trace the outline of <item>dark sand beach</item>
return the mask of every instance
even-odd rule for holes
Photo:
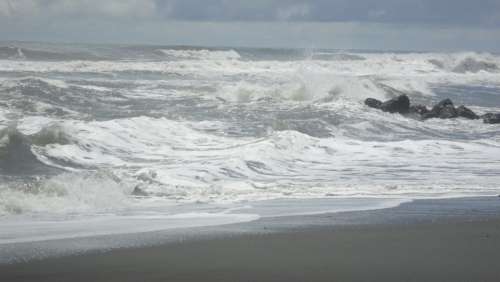
[[[142,248],[122,249],[100,253],[94,253],[0,266],[0,281],[499,281],[500,273],[500,198],[490,198],[482,200],[439,200],[410,203],[394,209],[281,219],[283,226],[270,233],[253,233],[203,238]],[[256,229],[272,226],[272,220],[262,220],[254,223]],[[301,218],[303,227],[291,222],[297,222]]]

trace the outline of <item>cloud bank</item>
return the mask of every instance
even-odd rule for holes
[[[127,19],[134,18],[164,19],[187,21],[276,21],[280,20],[334,22],[345,21],[397,23],[444,24],[500,26],[500,0],[483,0],[479,1],[461,0],[312,0],[308,1],[300,0],[142,0],[0,0],[0,15],[11,19],[29,16],[47,18],[59,17],[68,18],[77,17],[106,18],[110,17]]]
[[[500,41],[497,37],[500,27],[500,0],[471,1],[467,0],[249,0],[0,0],[0,40],[13,40],[75,41],[98,42],[175,44],[246,45],[279,45],[295,47],[307,44],[329,47],[356,46],[362,50],[389,44],[395,49],[401,48],[422,49],[457,49],[500,50]],[[218,30],[211,30],[211,40],[205,40],[207,28],[217,26]]]

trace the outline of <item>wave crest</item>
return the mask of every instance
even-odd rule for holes
[[[126,206],[130,194],[133,188],[131,186],[121,182],[112,173],[105,171],[100,171],[95,173],[90,172],[80,173],[67,173],[44,179],[35,180],[29,183],[13,183],[0,185],[0,215],[31,213],[43,213],[100,212],[119,209]]]
[[[33,151],[32,146],[45,146],[51,144],[67,144],[70,142],[69,137],[65,134],[63,129],[58,125],[54,124],[43,128],[37,133],[30,135],[23,134],[14,124],[0,131],[0,170],[10,174],[21,175],[32,175],[46,173],[56,169],[43,163]]]
[[[98,58],[90,54],[85,53],[81,52],[77,52],[49,51],[51,49],[50,47],[45,50],[40,49],[28,48],[17,46],[0,46],[0,59],[9,60],[16,60],[51,61],[74,60],[80,59],[87,60],[95,60]]]
[[[197,50],[191,49],[192,50],[187,49],[183,50],[171,49],[159,49],[158,52],[169,58],[175,59],[192,60],[236,60],[241,59],[240,55],[237,51],[233,50],[215,50],[201,49]]]
[[[458,54],[447,56],[443,56],[434,58],[428,60],[431,64],[441,69],[456,73],[478,73],[482,71],[489,72],[497,72],[500,70],[497,58],[496,58],[489,54],[466,53],[464,54]]]

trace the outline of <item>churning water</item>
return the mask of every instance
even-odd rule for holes
[[[492,54],[464,53],[398,53],[315,50],[240,49],[149,46],[102,46],[5,43],[0,48],[0,222],[4,227],[0,242],[18,242],[26,232],[29,240],[44,232],[28,232],[26,228],[44,222],[81,226],[96,218],[115,223],[149,229],[136,223],[138,218],[165,220],[163,225],[153,220],[158,228],[193,225],[193,220],[202,218],[206,224],[228,223],[255,219],[241,211],[253,201],[286,198],[329,198],[334,197],[405,198],[466,196],[499,194],[500,187],[500,126],[465,119],[420,121],[367,108],[362,101],[368,97],[387,99],[405,92],[414,101],[430,105],[443,98],[451,98],[457,105],[464,104],[479,113],[500,111],[500,56]],[[54,231],[42,239],[70,236],[79,232],[75,226],[63,235]]]

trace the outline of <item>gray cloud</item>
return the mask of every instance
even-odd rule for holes
[[[154,18],[164,20],[203,21],[277,21],[281,20],[296,21],[343,22],[347,21],[356,22],[371,22],[394,23],[500,26],[500,0],[482,0],[478,1],[462,0],[308,0],[201,0],[0,0],[0,15],[13,20],[29,16],[42,18],[59,17],[75,17]]]
[[[156,0],[157,7],[170,6],[168,17],[181,20],[240,21],[272,21],[281,19],[303,21],[340,22],[348,21],[361,22],[404,23],[431,24],[471,25],[487,25],[500,26],[500,0],[481,0],[477,1],[463,0],[312,0],[308,1],[300,0],[270,0],[266,1],[260,0],[249,1],[245,0],[174,0],[166,1]],[[286,17],[287,11],[292,13],[290,17]]]
[[[242,0],[174,0],[166,1],[156,0],[157,7],[169,6],[168,17],[180,20],[241,21],[270,21],[286,19],[286,20],[332,22],[342,22],[346,21],[363,22],[435,24],[500,26],[500,0],[482,0],[478,1],[462,0],[311,0],[307,1],[301,0],[256,0],[252,1]],[[286,17],[287,11],[293,13],[290,17]]]
[[[78,0],[74,1],[70,0],[0,0],[0,14],[4,20],[16,21],[17,20],[31,20],[64,18],[66,19],[87,17],[98,18],[148,18],[156,15],[156,2],[152,0],[108,0],[104,1],[98,0]]]
[[[281,0],[65,0],[0,0],[0,40],[25,40],[170,44],[217,45],[284,46],[290,47],[311,45],[315,47],[378,49],[447,50],[451,49],[500,50],[500,0],[494,0]]]

